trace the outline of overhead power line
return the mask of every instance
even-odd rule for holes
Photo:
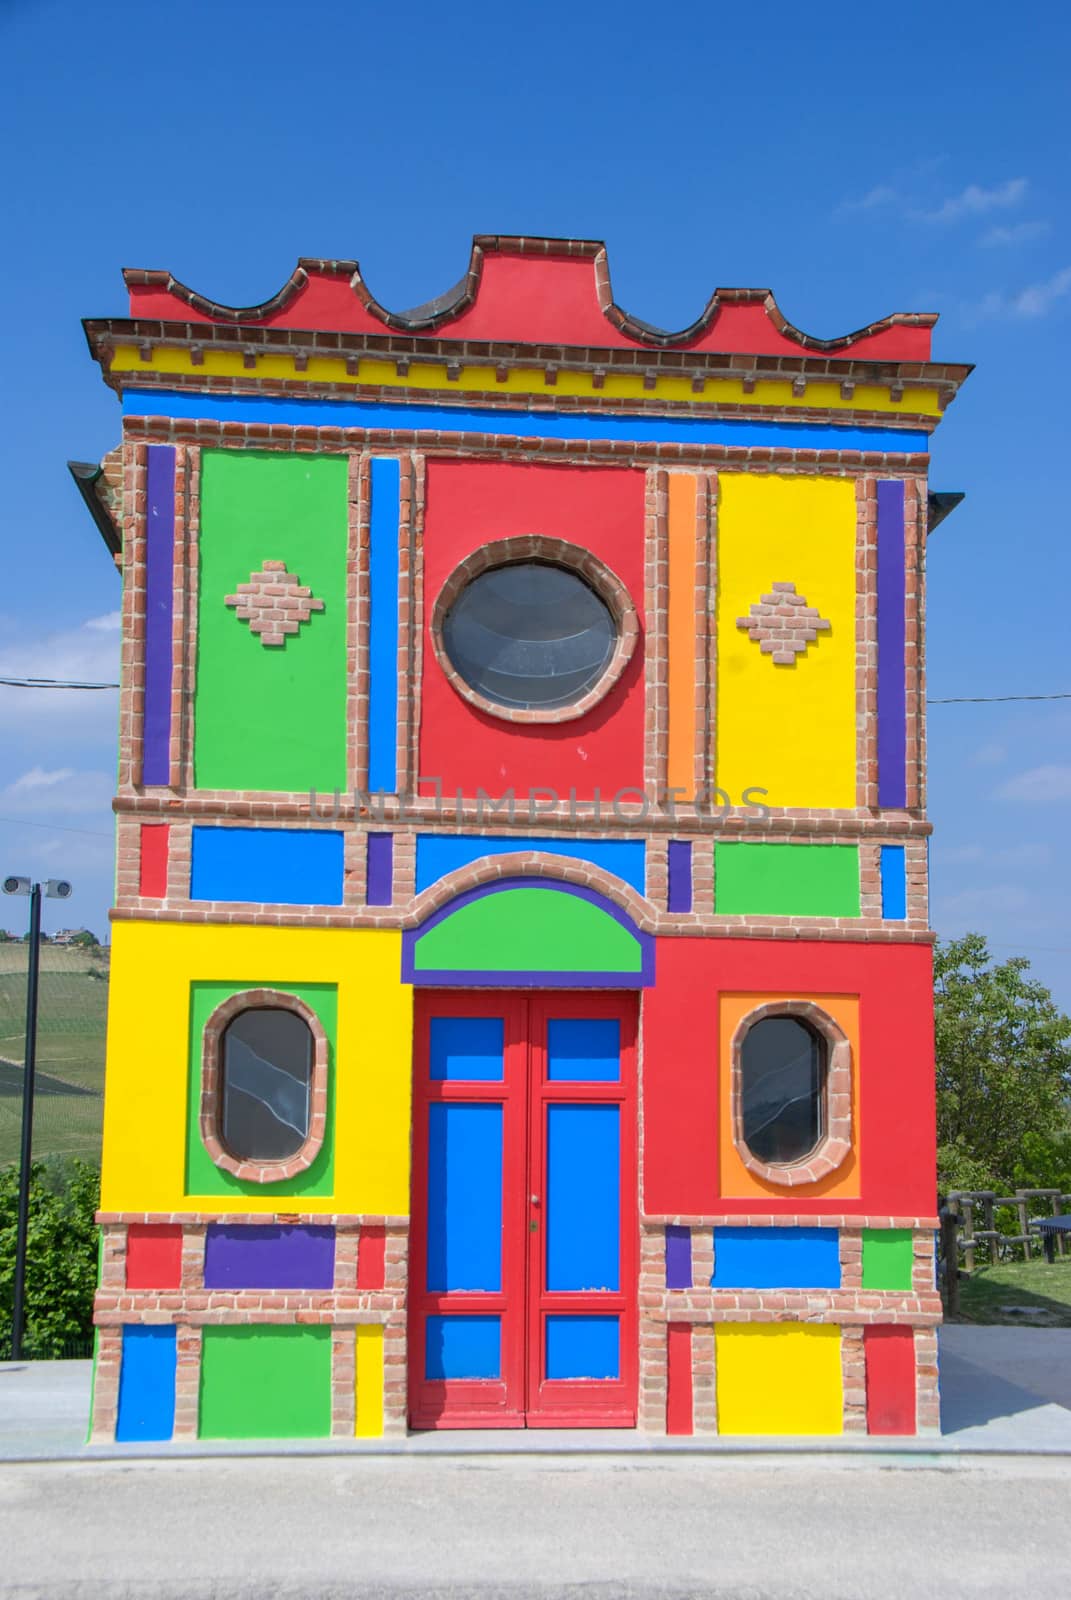
[[[119,682],[98,682],[29,677],[0,676],[0,686],[55,689],[86,690],[107,690],[120,688]],[[1022,694],[968,697],[948,697],[927,699],[926,705],[980,704],[1053,701],[1071,699],[1071,691],[1041,694]]]
[[[1014,695],[975,697],[955,697],[932,699],[926,701],[926,705],[965,704],[996,703],[1034,701],[1050,701],[1071,699],[1071,692],[1060,692],[1050,694]]]
[[[0,685],[16,687],[83,690],[104,690],[115,689],[120,686],[118,682],[98,682],[25,677],[0,676]]]

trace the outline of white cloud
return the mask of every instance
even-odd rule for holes
[[[963,320],[969,326],[998,317],[1030,319],[1046,316],[1056,302],[1071,293],[1071,265],[1060,270],[1049,279],[1012,293],[992,291],[972,305],[965,305],[962,309]]]
[[[1071,799],[1071,765],[1049,764],[1030,769],[1008,780],[996,790],[997,799],[1033,805],[1042,805],[1066,802]]]
[[[1051,230],[1051,224],[1044,220],[1029,220],[1010,225],[996,225],[990,228],[981,236],[979,243],[984,247],[1005,246],[1015,246],[1045,237]]]
[[[108,618],[91,618],[81,626],[45,635],[29,636],[19,621],[5,619],[0,632],[0,676],[45,678],[95,682],[116,682],[119,674],[120,635]],[[81,742],[107,731],[114,741],[118,690],[87,691],[0,686],[0,730],[18,730],[36,736],[45,729],[57,736],[65,733]]]
[[[952,847],[940,848],[935,847],[934,855],[941,865],[964,864],[974,864],[984,859],[986,853],[980,845],[965,845]]]
[[[903,198],[899,191],[889,185],[874,186],[863,196],[857,199],[843,201],[837,209],[842,212],[870,211],[904,206]]]
[[[21,790],[33,790],[52,786],[74,776],[74,769],[64,768],[48,771],[36,765],[17,779],[2,792],[4,797],[13,797]]]
[[[990,742],[979,747],[970,757],[970,764],[976,766],[989,766],[1002,764],[1007,758],[1008,752],[1006,747],[996,742]]]
[[[84,625],[86,629],[110,633],[119,631],[121,624],[121,612],[117,610],[98,617],[89,619]]]
[[[936,847],[934,854],[940,867],[968,865],[972,866],[984,862],[988,869],[1001,868],[1023,869],[1038,866],[1046,866],[1051,862],[1053,854],[1050,844],[1037,841],[1025,841],[1004,847],[989,848],[976,844],[968,844],[941,849]]]
[[[1071,267],[1067,267],[1058,272],[1051,278],[1045,282],[1025,288],[1012,298],[1010,308],[1015,315],[1025,317],[1035,317],[1045,315],[1056,300],[1066,295],[1071,288]]]
[[[1011,208],[1019,204],[1024,199],[1028,186],[1027,178],[1015,178],[988,189],[978,184],[971,183],[957,195],[946,198],[937,209],[917,213],[921,220],[937,223],[951,223],[967,217],[982,215],[994,210]]]
[[[987,917],[1015,918],[1029,914],[1032,920],[1039,920],[1044,905],[1040,898],[1017,885],[997,884],[973,888],[940,900],[935,907],[933,919],[935,926],[941,927],[949,923],[965,926],[974,924]]]
[[[68,767],[51,771],[35,767],[0,792],[0,808],[10,816],[33,820],[46,815],[107,813],[115,785],[114,777],[105,771],[77,771]]]

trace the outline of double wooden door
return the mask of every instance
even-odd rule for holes
[[[415,1428],[634,1426],[636,1413],[636,1267],[635,996],[604,993],[424,991],[417,996],[414,1049],[414,1151],[410,1277],[409,1384],[411,1425]]]

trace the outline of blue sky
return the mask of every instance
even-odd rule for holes
[[[967,501],[935,536],[929,560],[929,692],[934,697],[1071,691],[1065,646],[1071,574],[1064,488],[1071,283],[1066,111],[1070,23],[1065,6],[1035,4],[1014,27],[994,4],[724,8],[678,0],[660,7],[553,0],[383,6],[328,0],[301,9],[267,0],[189,0],[186,5],[0,3],[5,249],[4,580],[0,595],[0,672],[110,678],[116,672],[118,579],[64,469],[67,457],[97,459],[119,439],[119,409],[88,356],[78,319],[125,312],[121,266],[164,267],[200,291],[232,304],[255,304],[281,286],[299,255],[357,257],[377,298],[398,309],[429,299],[462,276],[473,232],[568,234],[607,240],[616,300],[639,317],[674,328],[690,323],[716,285],[770,285],[789,319],[812,334],[835,336],[893,310],[940,310],[935,356],[979,365],[936,437],[932,487],[967,491]],[[942,935],[980,929],[1001,956],[1021,951],[1071,1010],[1071,890],[1065,820],[1071,795],[1071,703],[933,707],[930,718],[933,922]],[[0,866],[75,880],[76,899],[47,909],[46,927],[85,922],[101,933],[111,895],[110,820],[116,697],[0,689]],[[23,914],[10,902],[0,919],[13,927]]]

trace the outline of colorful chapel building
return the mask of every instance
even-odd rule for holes
[[[128,270],[129,316],[88,321],[89,347],[123,406],[122,443],[98,465],[71,468],[123,576],[117,879],[107,1062],[93,1440],[400,1436],[408,1429],[595,1426],[685,1434],[924,1434],[938,1428],[934,1079],[924,766],[923,573],[927,534],[957,497],[928,492],[929,437],[970,368],[931,361],[932,315],[893,315],[837,340],[810,338],[788,323],[767,290],[721,290],[683,333],[658,331],[616,305],[600,243],[482,236],[456,289],[407,314],[377,304],[354,262],[305,259],[273,300],[245,310],[214,303],[160,271]]]

